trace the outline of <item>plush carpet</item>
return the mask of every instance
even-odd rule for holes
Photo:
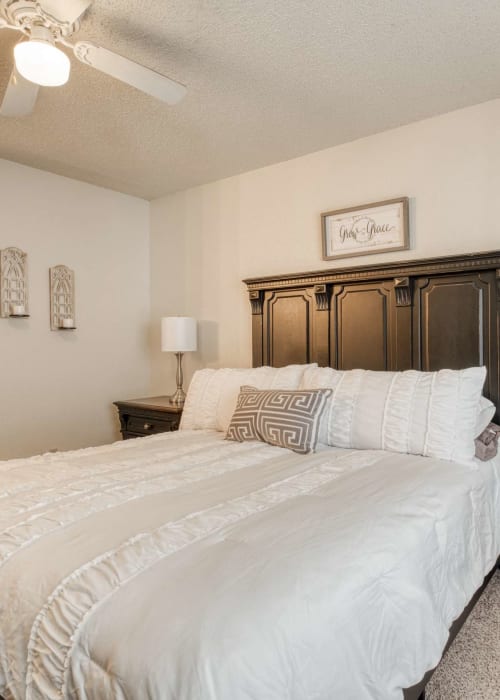
[[[436,670],[426,688],[426,700],[500,700],[500,573],[498,569],[471,614]]]

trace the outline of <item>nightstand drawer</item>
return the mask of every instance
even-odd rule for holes
[[[170,419],[163,419],[153,418],[146,416],[129,416],[127,422],[127,431],[130,432],[145,435],[171,431],[176,429],[178,425],[178,420],[177,416],[174,416]]]
[[[122,437],[126,439],[178,430],[182,413],[182,407],[172,405],[169,396],[154,397],[114,402],[118,410]]]

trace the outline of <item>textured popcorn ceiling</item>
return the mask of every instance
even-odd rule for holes
[[[86,38],[177,79],[188,86],[188,96],[177,106],[169,107],[73,60],[70,82],[62,88],[41,88],[34,115],[19,119],[0,118],[0,157],[9,159],[149,199],[171,192],[290,158],[410,122],[500,96],[500,3],[492,0],[212,0],[110,0],[96,0],[80,26],[79,38]],[[10,51],[19,34],[0,31],[0,96],[10,71]]]

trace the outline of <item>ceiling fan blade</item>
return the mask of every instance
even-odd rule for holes
[[[187,91],[185,86],[153,70],[147,68],[108,50],[89,42],[82,41],[75,44],[73,48],[76,57],[82,62],[91,66],[168,104],[174,104],[180,101],[185,95]]]
[[[88,8],[92,4],[92,0],[39,0],[38,5],[45,14],[61,22],[72,24],[77,21]]]
[[[0,116],[10,117],[25,116],[32,112],[38,95],[39,86],[23,78],[14,67],[8,85],[4,95],[0,110]]]

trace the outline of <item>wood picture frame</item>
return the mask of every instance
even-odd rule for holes
[[[382,253],[409,249],[410,245],[409,232],[409,197],[402,197],[368,204],[321,213],[322,244],[323,260],[332,260],[363,255]]]

